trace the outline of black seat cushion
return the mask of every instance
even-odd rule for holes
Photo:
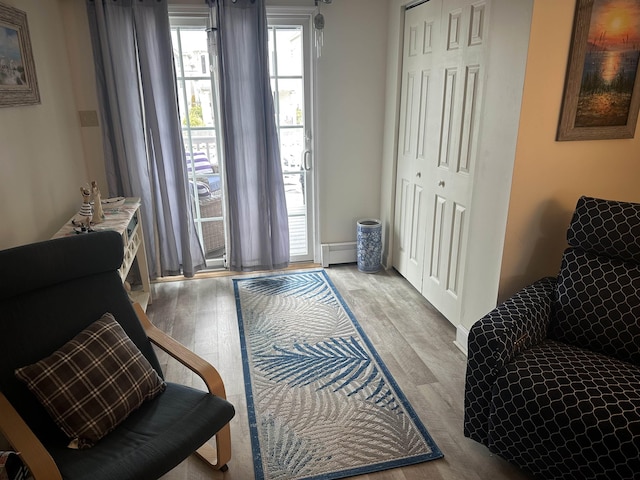
[[[177,465],[211,437],[211,432],[221,429],[234,416],[234,407],[227,401],[202,391],[167,381],[167,388],[163,394],[144,404],[130,415],[118,428],[103,438],[89,450],[69,450],[64,442],[45,445],[58,465],[65,480],[146,480],[157,479]]]
[[[547,340],[519,354],[493,385],[488,447],[506,459],[528,470],[540,478],[592,479],[599,478],[635,478],[640,466],[640,368],[629,363],[552,340]],[[573,472],[569,477],[565,472]]]

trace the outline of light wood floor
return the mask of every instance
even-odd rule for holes
[[[441,459],[421,464],[358,477],[359,479],[392,480],[442,479],[447,480],[531,480],[528,476],[491,453],[484,447],[464,437],[462,431],[465,355],[453,344],[455,329],[411,285],[394,270],[370,274],[359,273],[355,265],[331,266],[326,271],[372,342],[390,371],[445,456]],[[153,284],[154,299],[147,312],[155,324],[213,364],[219,371],[225,383],[228,398],[236,407],[236,415],[231,424],[233,456],[227,473],[214,472],[193,456],[162,478],[166,480],[194,480],[207,479],[250,480],[254,479],[246,406],[232,276],[173,281]],[[202,387],[201,382],[182,367],[159,354],[167,379]]]

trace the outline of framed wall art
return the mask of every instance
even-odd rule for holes
[[[0,3],[0,107],[10,107],[39,104],[40,98],[30,40],[26,13],[15,8]]]
[[[640,76],[638,71],[640,50],[640,0],[577,0],[573,31],[563,100],[557,137],[558,141],[577,140],[618,139],[634,137],[640,103]]]

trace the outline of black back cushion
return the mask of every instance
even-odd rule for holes
[[[550,326],[549,336],[558,340],[605,354],[640,365],[640,204],[583,197],[578,201],[567,236],[570,247],[564,254],[556,288],[556,301],[553,308],[553,320]]]
[[[117,270],[122,263],[123,251],[122,238],[117,232],[106,231],[68,237],[22,246],[0,252],[0,389],[38,436],[66,440],[38,401],[14,375],[14,369],[36,362],[49,355],[107,312],[111,313],[158,373],[162,374],[157,358],[136,316]]]
[[[570,246],[574,247],[600,255],[632,262],[640,263],[640,204],[636,203],[606,200],[583,196],[578,201],[567,234],[567,239]]]
[[[550,326],[549,336],[560,341],[609,355],[640,366],[640,266],[635,263],[618,260],[575,249],[570,249],[565,252],[556,288],[556,301],[553,308],[553,320]]]

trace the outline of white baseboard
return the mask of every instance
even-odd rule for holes
[[[454,344],[466,355],[468,355],[467,344],[468,346],[468,339],[469,331],[461,325],[458,325],[456,329],[456,338]]]
[[[353,263],[357,262],[357,249],[356,242],[342,242],[344,243],[321,244],[322,258],[322,266],[327,267],[332,264],[349,263]]]

